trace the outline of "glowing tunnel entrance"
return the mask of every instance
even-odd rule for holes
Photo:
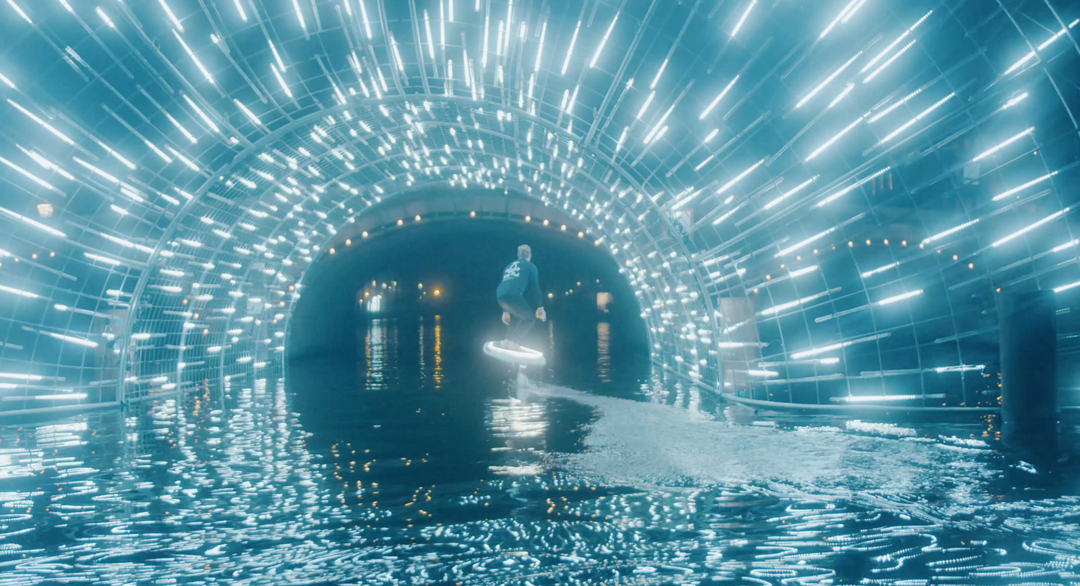
[[[105,406],[189,391],[279,366],[287,321],[304,271],[383,201],[430,188],[519,193],[571,219],[623,266],[641,304],[656,365],[706,389],[746,398],[810,404],[873,402],[909,406],[985,406],[997,404],[995,293],[1052,288],[1060,299],[1059,335],[1077,330],[1067,311],[1080,283],[1071,224],[1077,178],[1077,85],[1079,5],[1059,0],[986,3],[961,1],[669,2],[662,0],[301,0],[290,2],[135,0],[93,6],[64,0],[9,0],[0,6],[3,57],[0,61],[0,178],[0,412]]]

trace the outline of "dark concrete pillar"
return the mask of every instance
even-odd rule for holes
[[[1000,359],[1001,363],[1003,439],[1008,446],[1039,452],[1049,456],[1057,450],[1057,423],[1058,419],[1056,345],[1056,313],[1055,294],[1052,290],[1004,293],[999,296],[998,307],[1000,326]]]

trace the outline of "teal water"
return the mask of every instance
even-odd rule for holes
[[[1065,584],[1079,582],[1080,484],[1071,472],[1040,470],[997,451],[990,423],[908,427],[827,419],[764,419],[715,402],[709,395],[656,375],[621,339],[615,324],[577,323],[541,332],[554,344],[549,368],[522,385],[510,369],[483,356],[474,325],[448,318],[382,320],[356,335],[356,358],[330,357],[291,364],[286,372],[266,368],[265,377],[238,377],[189,397],[146,403],[126,416],[104,413],[45,424],[25,422],[0,428],[0,584],[731,584]]]

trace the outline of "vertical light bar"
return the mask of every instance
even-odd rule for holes
[[[372,39],[372,36],[370,24],[365,5],[363,0],[356,0],[359,4],[366,35],[369,40]],[[451,1],[451,20],[452,18],[452,0]]]
[[[432,60],[434,63],[435,56],[433,41],[428,13],[426,9],[424,11],[424,18],[427,41],[429,46],[429,53]]]
[[[621,13],[617,11],[614,17],[603,37],[590,63],[589,67],[594,68],[599,57]]]
[[[573,52],[580,29],[581,22],[579,21],[576,26],[568,51],[561,70],[561,75],[565,75],[570,60]]]
[[[298,0],[293,0],[295,11],[300,25],[302,29],[306,30],[306,25]]]
[[[168,5],[165,0],[159,0],[160,4],[167,14],[170,19],[176,27],[178,29],[182,32],[184,32],[184,29],[181,23]],[[10,4],[14,5],[13,0],[8,0]],[[25,17],[25,13],[23,16]]]
[[[534,71],[538,72],[540,66],[546,31],[547,22],[545,21],[542,26],[540,39],[534,69]]]
[[[242,6],[242,0],[234,0],[235,5],[238,11],[240,16],[245,23],[248,19],[245,11]],[[348,7],[347,1],[345,6]]]
[[[741,28],[754,7],[757,1],[758,0],[751,0],[750,4],[749,4],[736,26],[731,33],[731,37],[735,37],[738,32]]]

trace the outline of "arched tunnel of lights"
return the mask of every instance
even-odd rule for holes
[[[1080,4],[1061,0],[275,0],[6,0],[0,4],[0,110],[0,407],[5,413],[106,406],[221,384],[222,378],[275,372],[284,356],[287,317],[303,290],[303,271],[332,248],[353,245],[351,226],[402,192],[522,193],[574,220],[587,237],[610,251],[637,292],[656,366],[692,384],[744,397],[810,403],[878,401],[907,406],[980,406],[998,401],[996,291],[1054,288],[1061,300],[1059,334],[1070,339],[1069,307],[1080,283],[1071,224],[1077,193],[1077,124]]]

